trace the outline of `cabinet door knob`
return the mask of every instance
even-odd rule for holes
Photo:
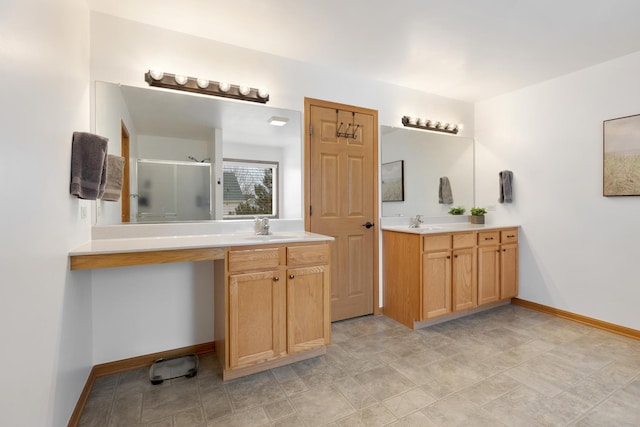
[[[289,277],[289,279],[294,279],[295,277],[295,275],[294,274],[290,274]]]
[[[279,277],[277,276],[276,275],[273,279],[273,281],[277,282],[278,280],[279,282]]]
[[[454,255],[454,258],[458,258],[458,255]]]
[[[513,238],[516,236],[514,235],[507,235],[507,238]]]
[[[495,238],[491,237],[485,237],[485,240],[492,240]]]
[[[449,259],[451,258],[448,254],[446,258]]]
[[[495,251],[499,253],[500,251],[500,249],[498,249]]]

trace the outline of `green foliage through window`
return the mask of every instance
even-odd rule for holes
[[[278,163],[257,162],[245,160],[223,160],[223,176],[224,180],[223,191],[223,200],[224,218],[231,218],[241,216],[277,216],[276,204],[277,175]]]

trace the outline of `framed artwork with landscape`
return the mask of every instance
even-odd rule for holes
[[[404,201],[404,161],[402,160],[382,164],[381,167],[382,195],[382,202]]]
[[[603,196],[640,196],[640,114],[603,121]]]

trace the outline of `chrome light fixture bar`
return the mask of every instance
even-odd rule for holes
[[[149,70],[145,75],[145,81],[151,86],[159,87],[190,92],[214,96],[223,97],[252,102],[265,103],[269,101],[269,95],[267,91],[262,89],[251,88],[247,86],[241,86],[199,78],[190,77],[161,72],[154,70]]]
[[[406,127],[416,128],[418,129],[434,131],[447,133],[454,134],[458,133],[462,126],[458,124],[453,124],[440,121],[418,118],[407,116],[402,116],[402,124]]]

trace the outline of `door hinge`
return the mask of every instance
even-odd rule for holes
[[[312,216],[312,207],[310,204],[309,211],[309,215]]]
[[[311,124],[309,126],[309,135],[312,136],[313,134],[313,128]]]

